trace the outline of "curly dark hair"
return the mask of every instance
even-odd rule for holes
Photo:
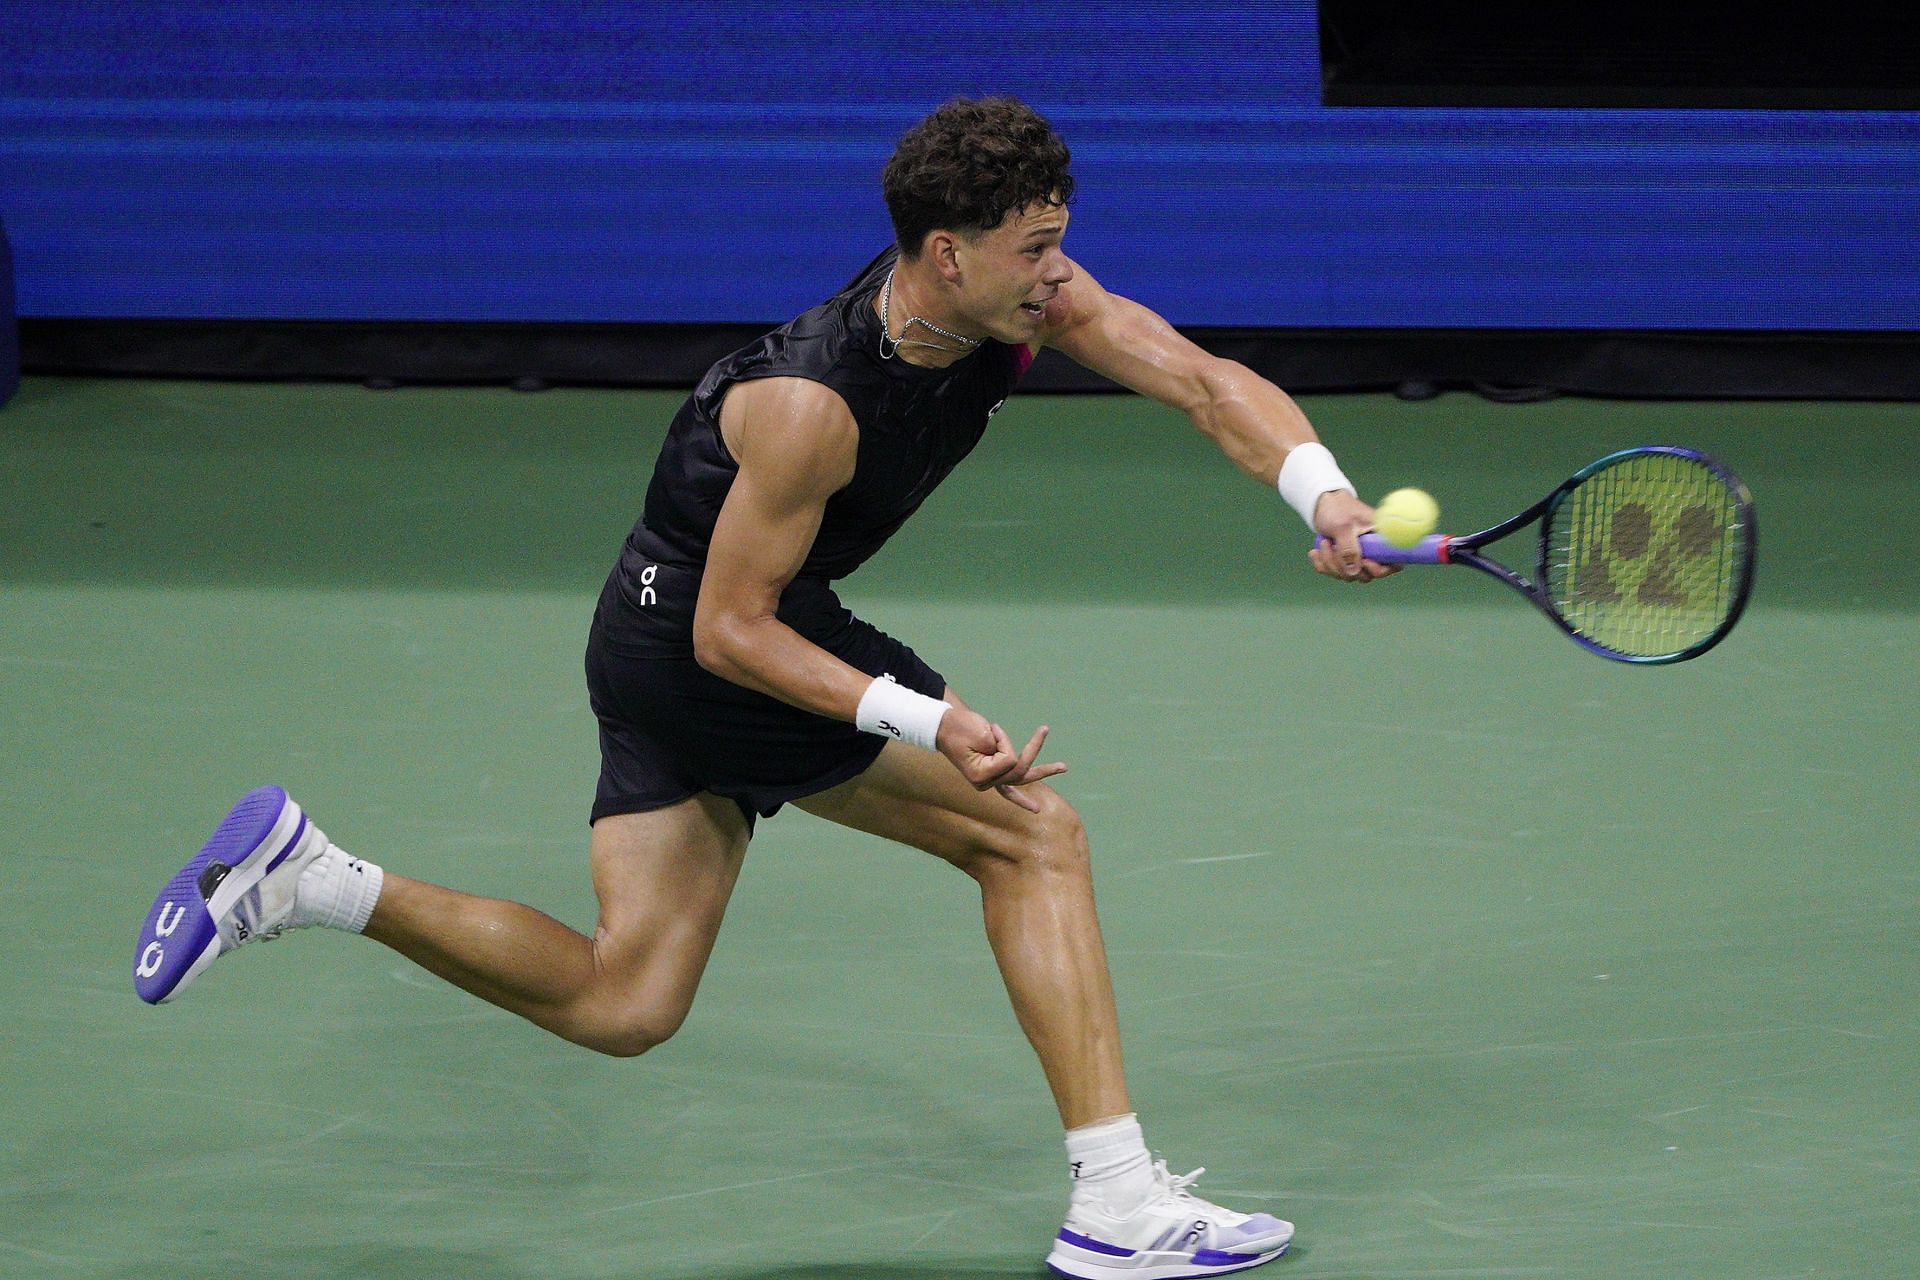
[[[1039,114],[1019,100],[1005,96],[971,100],[955,97],[904,134],[883,173],[883,189],[902,257],[917,258],[927,233],[942,228],[976,234],[997,228],[1007,215],[1036,202],[1067,204],[1074,194],[1068,147]]]

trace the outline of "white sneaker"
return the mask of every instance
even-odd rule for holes
[[[1052,1272],[1079,1280],[1174,1280],[1231,1273],[1258,1266],[1281,1256],[1291,1244],[1293,1224],[1266,1214],[1245,1215],[1203,1200],[1188,1191],[1205,1169],[1182,1176],[1170,1175],[1163,1160],[1153,1166],[1159,1191],[1125,1217],[1115,1216],[1090,1198],[1073,1204],[1046,1264]]]
[[[140,998],[154,1005],[172,999],[216,958],[251,941],[273,938],[306,922],[294,919],[296,894],[303,870],[330,846],[326,837],[279,786],[266,786],[248,793],[236,804],[200,851],[173,876],[153,903],[139,937],[134,960],[134,986]]]

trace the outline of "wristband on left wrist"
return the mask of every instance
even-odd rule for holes
[[[863,695],[856,711],[855,724],[860,730],[928,749],[935,749],[939,726],[951,704],[915,692],[900,685],[890,676],[883,675],[872,682]]]

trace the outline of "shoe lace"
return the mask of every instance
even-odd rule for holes
[[[1191,1193],[1190,1189],[1206,1171],[1203,1165],[1184,1175],[1172,1175],[1164,1159],[1157,1159],[1154,1163],[1155,1173],[1169,1195],[1179,1201],[1207,1204]]]

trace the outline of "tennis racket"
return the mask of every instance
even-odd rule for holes
[[[1673,663],[1697,657],[1721,641],[1740,618],[1751,592],[1756,557],[1756,527],[1750,491],[1732,471],[1704,453],[1676,446],[1643,446],[1617,452],[1587,465],[1522,513],[1478,533],[1461,536],[1431,534],[1410,548],[1394,547],[1372,532],[1360,536],[1361,554],[1382,564],[1464,564],[1492,575],[1525,595],[1576,642],[1601,657],[1637,664]],[[1532,580],[1482,553],[1484,548],[1538,520],[1538,554]]]

